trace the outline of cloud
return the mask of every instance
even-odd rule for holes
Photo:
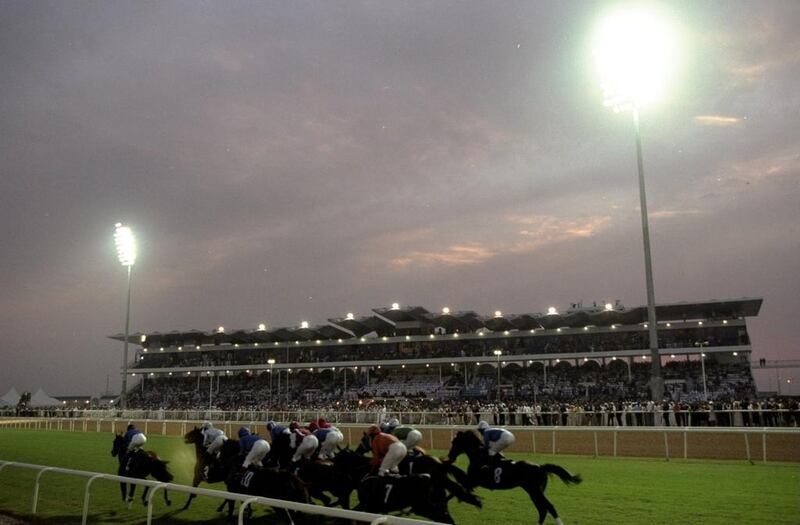
[[[694,118],[695,122],[700,125],[708,126],[725,127],[739,126],[742,122],[742,119],[735,117],[716,115],[699,115]]]
[[[500,256],[511,254],[515,255],[530,253],[544,246],[562,242],[593,237],[608,227],[611,222],[611,216],[596,216],[583,219],[567,219],[546,215],[514,215],[507,217],[495,227],[472,232],[471,238],[479,237],[483,240],[448,244],[442,242],[443,247],[437,247],[441,235],[439,230],[428,229],[394,233],[374,242],[374,246],[382,246],[383,253],[390,254],[400,252],[389,260],[390,266],[397,269],[465,266],[482,264]],[[520,230],[519,225],[527,226]]]

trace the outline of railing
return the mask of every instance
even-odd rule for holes
[[[592,455],[596,457],[662,457],[668,460],[674,457],[705,459],[740,459],[770,461],[800,462],[800,428],[738,427],[643,427],[603,426],[507,426],[517,438],[508,451],[538,454]],[[81,432],[123,432],[130,421],[147,435],[180,436],[200,424],[199,420],[184,420],[70,419],[23,418],[0,420],[0,427]],[[456,431],[476,429],[474,425],[415,425],[423,434],[422,447],[447,451]],[[366,429],[366,424],[344,424],[339,427],[345,438],[343,444],[357,445]],[[263,421],[246,421],[240,422],[212,420],[216,426],[232,436],[243,423],[255,431],[263,431]],[[768,441],[770,454],[768,458]]]
[[[238,524],[243,525],[245,512],[250,505],[257,504],[285,510],[302,512],[369,523],[373,525],[430,525],[434,522],[326,507],[310,504],[293,502],[210,489],[192,487],[176,484],[131,478],[108,474],[0,460],[0,474],[5,467],[13,467],[37,471],[33,491],[32,514],[36,515],[41,479],[44,473],[50,472],[79,477],[88,478],[85,486],[82,516],[82,524],[87,525],[90,498],[90,487],[95,480],[104,480],[128,483],[150,487],[147,503],[147,525],[152,524],[153,514],[153,499],[156,492],[163,489],[183,493],[206,496],[214,498],[240,501]]]
[[[172,420],[224,421],[239,422],[294,421],[305,422],[323,417],[335,424],[372,424],[384,421],[390,417],[397,417],[402,423],[420,425],[441,425],[478,424],[474,412],[462,413],[446,411],[334,411],[314,409],[301,409],[284,411],[262,410],[246,410],[230,411],[197,409],[189,410],[141,410],[87,409],[83,410],[37,409],[18,414],[13,410],[0,410],[0,417],[36,417],[78,419],[115,418],[119,419],[167,421]],[[764,409],[760,410],[738,409],[734,410],[693,410],[669,411],[657,410],[652,412],[623,410],[566,412],[546,411],[535,413],[501,413],[495,421],[494,413],[481,411],[478,416],[493,425],[549,426],[598,426],[663,427],[667,426],[688,427],[704,426],[735,427],[800,427],[800,411],[784,409]]]

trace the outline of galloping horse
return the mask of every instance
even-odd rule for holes
[[[481,500],[470,491],[472,487],[468,482],[466,473],[451,462],[444,462],[436,457],[427,455],[421,447],[414,447],[414,452],[405,457],[398,467],[400,475],[423,474],[430,474],[434,481],[442,485],[448,493],[448,500],[455,496],[461,502],[470,504],[478,508],[482,507]],[[359,454],[363,454],[371,449],[369,438],[365,432],[355,452]],[[450,479],[449,475],[452,475],[454,479]]]
[[[448,499],[443,487],[434,481],[429,474],[414,474],[406,476],[369,476],[363,479],[359,485],[358,492],[359,503],[354,510],[362,510],[368,512],[385,514],[394,511],[405,511],[409,509],[414,513],[437,522],[454,524],[455,523],[447,508]]]
[[[123,434],[116,434],[113,443],[111,454],[119,459],[118,475],[132,478],[143,479],[151,476],[158,481],[168,483],[173,480],[173,476],[167,469],[168,462],[162,460],[153,452],[140,450],[128,453],[125,449]],[[127,502],[130,507],[132,503],[136,486],[132,483],[126,498],[126,483],[120,482],[122,500]],[[146,506],[149,487],[145,486],[142,496],[142,501]],[[166,489],[164,492],[164,498],[167,505],[171,505]]]
[[[520,487],[526,491],[539,512],[539,525],[543,524],[548,512],[552,515],[558,525],[562,525],[556,510],[544,494],[549,475],[556,474],[565,484],[577,484],[581,482],[580,475],[573,476],[565,468],[552,464],[538,465],[524,461],[515,461],[499,459],[492,463],[489,462],[487,451],[483,448],[481,440],[474,431],[462,431],[457,433],[452,442],[448,457],[451,462],[455,461],[460,454],[465,453],[469,459],[467,477],[471,486],[479,486],[494,490]]]
[[[203,446],[204,436],[199,428],[195,427],[184,435],[184,442],[187,444],[194,444],[195,448],[196,461],[193,474],[192,487],[198,487],[202,482],[211,483],[216,483],[224,481],[224,477],[213,481],[208,478],[208,474],[214,459],[208,454]],[[188,509],[192,501],[197,496],[194,494],[190,494],[188,499],[182,510]]]
[[[238,440],[228,439],[220,449],[220,458],[214,460],[210,466],[207,477],[209,483],[224,481],[229,492],[238,493],[304,503],[309,503],[309,497],[305,484],[293,473],[283,470],[253,467],[243,472],[239,469],[243,461],[239,454],[239,445]],[[222,511],[223,507],[228,503],[228,519],[232,519],[234,504],[233,500],[227,500],[219,506],[218,511]]]

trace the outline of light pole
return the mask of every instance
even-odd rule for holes
[[[695,346],[700,347],[701,367],[702,374],[703,388],[704,400],[706,401],[708,400],[706,375],[704,362],[705,358],[705,353],[703,352],[703,348],[709,346],[709,341],[698,341],[700,342],[695,342]]]
[[[593,53],[600,76],[605,100],[603,105],[613,108],[615,112],[632,111],[635,136],[647,296],[649,345],[651,357],[651,379],[650,384],[651,398],[655,401],[663,397],[663,379],[659,354],[652,265],[639,117],[639,109],[656,100],[661,94],[664,85],[673,73],[673,66],[676,54],[676,47],[670,26],[652,11],[631,9],[611,13],[603,19],[598,28]]]
[[[275,363],[275,359],[271,358],[267,360],[267,361],[270,367],[269,369],[270,373],[269,388],[270,394],[269,396],[270,404],[272,403],[273,387],[272,388],[273,378],[273,366]]]
[[[500,358],[502,354],[502,350],[496,348],[493,352],[496,357],[497,371],[497,389],[496,398],[499,403],[500,397],[500,390],[501,372],[501,368]]]
[[[127,268],[127,295],[123,353],[122,382],[120,401],[120,406],[121,410],[127,409],[127,378],[128,356],[128,346],[131,294],[131,282],[132,268],[135,262],[136,256],[136,245],[134,236],[130,228],[119,223],[116,223],[114,237],[119,261],[123,266]]]

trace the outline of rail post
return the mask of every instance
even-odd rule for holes
[[[664,432],[665,455],[666,462],[670,460],[669,448],[668,437],[668,433]]]
[[[238,518],[238,525],[244,525],[244,516],[245,510],[249,507],[251,503],[258,501],[258,497],[253,497],[240,502],[240,506]]]
[[[32,514],[35,515],[37,510],[40,485],[40,481],[43,474],[48,471],[53,470],[53,467],[45,467],[38,471],[36,478],[34,486],[34,490],[32,506]]]
[[[594,454],[595,458],[599,457],[598,447],[598,443],[597,432],[595,431],[593,432],[594,444]]]
[[[148,494],[147,511],[147,525],[149,525],[152,523],[153,507],[153,502],[154,496],[157,491],[162,488],[166,490],[166,483],[161,483],[152,487]]]
[[[84,502],[82,516],[82,525],[86,525],[88,518],[88,513],[90,494],[90,487],[94,480],[103,478],[106,476],[103,474],[98,474],[93,476],[88,479],[85,487],[84,496]]]

